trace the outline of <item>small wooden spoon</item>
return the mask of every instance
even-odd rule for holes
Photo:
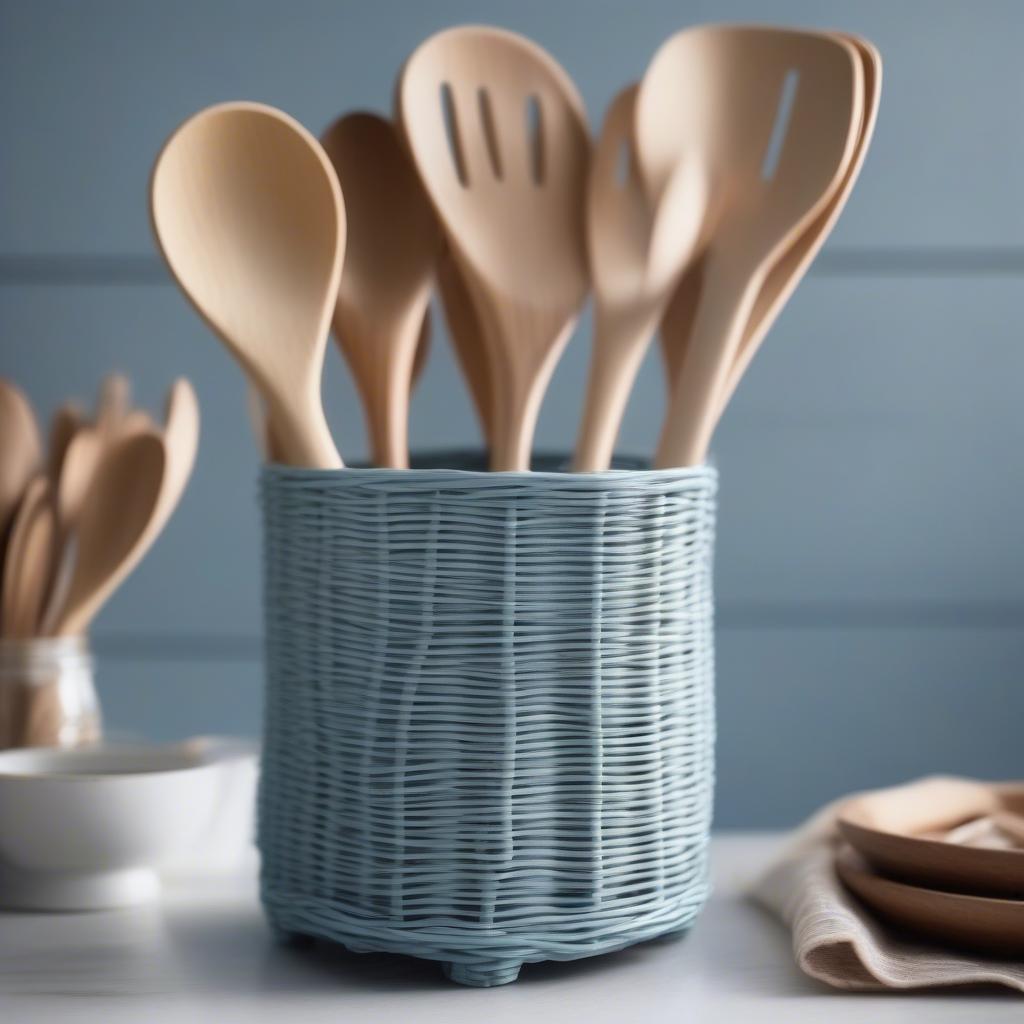
[[[116,443],[114,428],[108,424],[107,428],[81,426],[69,443],[61,465],[55,496],[56,529],[55,552],[44,613],[41,618],[40,634],[49,636],[55,631],[71,585],[77,553],[77,545],[74,534],[82,508],[92,484],[104,447]]]
[[[618,94],[610,105],[589,174],[586,201],[588,251],[593,282],[595,328],[589,381],[574,465],[576,471],[601,471],[609,467],[620,424],[636,374],[675,284],[687,264],[697,241],[705,211],[707,188],[702,167],[697,161],[682,159],[655,207],[649,205],[637,170],[632,139],[637,86],[633,84]]]
[[[757,296],[775,262],[819,215],[840,185],[852,158],[861,129],[864,98],[862,65],[855,48],[843,40],[819,33],[741,26],[709,26],[685,31],[671,38],[655,56],[643,80],[637,102],[636,135],[638,159],[649,197],[658,200],[683,154],[702,160],[712,181],[703,282],[691,334],[676,381],[656,459],[660,467],[695,465],[704,460],[728,377]]]
[[[176,380],[169,393],[164,434],[143,430],[120,437],[112,446],[105,447],[81,510],[75,538],[77,553],[75,568],[58,624],[59,635],[76,635],[85,632],[98,611],[156,540],[180,499],[192,469],[198,445],[200,415],[194,390],[186,379]]]
[[[854,154],[842,183],[816,219],[783,254],[771,269],[758,295],[719,403],[718,417],[722,415],[757,350],[830,234],[843,209],[857,179],[872,138],[876,121],[882,81],[882,64],[880,55],[874,46],[862,38],[844,33],[834,33],[850,42],[857,50],[862,61],[864,76],[864,119]],[[700,295],[702,263],[698,263],[689,269],[677,289],[662,320],[661,335],[670,393],[681,363]]]
[[[532,437],[542,397],[583,302],[588,284],[581,203],[590,151],[584,106],[568,75],[546,52],[515,33],[491,28],[459,27],[434,34],[411,55],[402,72],[397,89],[399,119],[423,182],[440,217],[479,318],[495,387],[491,463],[494,470],[528,470]]]
[[[64,458],[69,445],[80,428],[84,426],[86,417],[84,412],[76,403],[68,402],[57,409],[52,417],[49,436],[47,458],[48,471],[52,482],[56,484],[59,479]]]
[[[408,468],[408,406],[415,354],[427,311],[441,240],[435,215],[391,121],[373,114],[360,112],[342,116],[325,131],[321,142],[337,173],[346,202],[348,216],[346,254],[333,321],[335,337],[350,366],[363,401],[374,463],[391,468]]]
[[[56,522],[49,479],[42,474],[33,478],[27,487],[13,522],[3,577],[2,610],[3,634],[8,637],[23,639],[37,635],[49,583],[56,538]]]
[[[98,610],[138,561],[148,526],[154,515],[166,469],[166,451],[162,438],[154,434],[136,434],[116,441],[105,447],[80,515],[76,538],[77,551],[72,580],[61,613],[58,629],[59,635],[77,635],[85,632]]]
[[[95,423],[101,434],[107,437],[115,436],[122,422],[131,410],[132,393],[130,380],[122,373],[111,373],[106,376],[101,384],[96,406]]]
[[[240,363],[266,400],[275,433],[290,464],[333,469],[342,465],[324,417],[320,396],[321,373],[330,319],[335,306],[345,241],[344,209],[336,176],[319,143],[298,123],[278,110],[255,103],[226,103],[206,109],[190,118],[171,136],[155,163],[150,190],[151,220],[161,250],[182,290]]]
[[[29,482],[39,468],[42,454],[40,438],[37,423],[31,406],[22,392],[7,380],[0,378],[0,569],[2,569],[4,547],[12,521]]]

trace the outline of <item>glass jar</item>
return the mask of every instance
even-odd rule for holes
[[[96,742],[101,738],[101,715],[93,679],[93,662],[85,637],[67,637],[0,640],[0,750],[15,747],[73,747]]]

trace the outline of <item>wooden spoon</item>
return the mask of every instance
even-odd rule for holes
[[[254,103],[226,103],[200,111],[175,131],[158,157],[151,180],[150,201],[153,228],[164,257],[182,290],[240,363],[267,403],[274,430],[289,464],[325,468],[342,466],[325,420],[320,397],[321,372],[330,320],[335,305],[345,242],[344,209],[335,173],[318,142],[298,123],[278,110]]]
[[[589,381],[574,465],[576,471],[607,470],[633,381],[675,284],[689,260],[704,218],[707,189],[703,169],[696,160],[681,160],[654,208],[648,202],[637,170],[632,139],[637,86],[633,84],[618,94],[609,107],[588,179],[586,202],[588,252],[594,288],[595,333]]]
[[[351,368],[364,405],[374,463],[391,468],[408,468],[408,407],[414,360],[428,306],[441,238],[435,215],[392,123],[376,114],[357,112],[339,118],[325,131],[321,142],[336,171],[346,202],[348,219],[346,254],[333,322],[336,339]]]
[[[178,504],[192,469],[198,445],[199,413],[195,392],[187,380],[178,379],[169,392],[164,433],[139,431],[122,437],[104,450],[80,514],[76,534],[77,560],[57,629],[60,635],[75,635],[85,632],[100,608],[150,548]]]
[[[649,197],[658,200],[683,154],[702,160],[712,182],[700,298],[655,460],[660,467],[700,464],[704,460],[728,377],[757,296],[775,262],[818,216],[840,185],[853,156],[861,128],[864,98],[862,65],[855,48],[845,41],[820,33],[741,26],[707,26],[678,33],[660,48],[644,77],[637,100],[636,135],[638,160]]]
[[[8,637],[23,639],[37,634],[49,582],[56,537],[56,522],[49,479],[41,473],[32,479],[27,487],[14,519],[4,566],[2,601],[3,634]]]
[[[22,392],[7,380],[0,378],[0,569],[2,569],[4,547],[12,521],[27,486],[39,467],[41,459],[41,444],[37,423],[31,406]]]
[[[75,530],[104,448],[116,442],[116,435],[108,424],[108,428],[81,426],[71,440],[61,464],[60,474],[56,484],[55,504],[56,527],[55,551],[44,612],[41,618],[40,634],[49,636],[56,630],[71,586],[77,554]]]
[[[397,87],[399,118],[418,170],[443,224],[481,324],[495,387],[491,465],[496,470],[528,470],[531,442],[542,397],[577,316],[588,286],[581,202],[590,150],[583,104],[569,77],[547,53],[519,35],[494,28],[458,27],[431,36],[408,59]]]
[[[95,424],[101,433],[109,438],[115,436],[123,420],[130,413],[132,393],[130,380],[122,373],[111,373],[106,376],[101,384],[97,401]]]
[[[47,458],[48,471],[52,482],[56,484],[59,479],[64,458],[69,445],[78,431],[85,423],[85,413],[75,402],[68,402],[57,409],[52,417],[49,436]]]
[[[489,448],[493,442],[494,396],[487,351],[473,301],[456,262],[447,248],[439,260],[437,271],[437,282],[454,351],[467,385],[481,428],[485,442]]]
[[[781,256],[770,271],[758,295],[719,403],[718,417],[722,415],[742,377],[765,337],[828,237],[845,205],[863,164],[876,124],[882,77],[881,57],[876,48],[864,39],[845,33],[834,33],[855,46],[861,59],[864,76],[864,108],[863,123],[854,154],[842,183],[814,221]],[[699,262],[689,269],[677,289],[662,321],[661,337],[670,391],[676,378],[691,328],[700,293],[700,283],[703,264]]]

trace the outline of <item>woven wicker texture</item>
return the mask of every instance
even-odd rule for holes
[[[468,985],[492,985],[514,980],[523,962],[588,956],[689,927],[707,895],[706,854],[713,786],[713,663],[711,577],[716,479],[714,470],[622,471],[583,475],[548,472],[495,474],[444,469],[315,471],[268,467],[264,472],[267,698],[259,829],[262,899],[278,933],[332,938],[355,951],[389,951],[442,961],[449,976]]]

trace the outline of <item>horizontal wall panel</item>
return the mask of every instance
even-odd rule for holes
[[[892,281],[817,278],[806,281],[764,346],[721,426],[715,452],[722,477],[716,586],[725,613],[807,615],[813,620],[896,610],[1000,616],[1024,604],[1024,478],[1020,383],[1024,378],[1024,352],[1017,323],[1021,291],[1011,278]],[[203,413],[202,452],[179,512],[151,554],[104,612],[99,628],[113,633],[257,635],[259,628],[259,534],[256,502],[258,462],[248,428],[241,374],[175,290],[167,287],[61,288],[0,288],[0,373],[19,380],[44,410],[65,396],[91,394],[104,368],[121,368],[136,378],[141,400],[155,409],[173,376],[184,373],[196,382]],[[465,391],[439,328],[429,366],[413,401],[412,432],[416,448],[476,444],[477,430]],[[541,416],[537,445],[565,450],[574,442],[589,350],[584,321],[556,374]],[[362,415],[348,375],[333,348],[328,354],[324,393],[336,438],[347,461],[358,461],[365,453]],[[621,448],[640,454],[653,450],[662,418],[663,386],[657,352],[651,351],[627,414]]]
[[[187,4],[138,3],[133,0],[48,0],[47,4],[3,0],[0,4],[0,181],[0,253],[141,253],[150,251],[145,195],[150,165],[163,140],[180,120],[202,106],[226,99],[248,98],[280,105],[316,131],[346,108],[388,109],[394,75],[411,49],[431,32],[456,22],[491,22],[525,32],[556,54],[579,84],[595,127],[614,92],[640,75],[660,41],[679,28],[698,22],[738,20],[843,28],[864,33],[878,44],[886,61],[883,105],[873,152],[835,239],[844,246],[1024,246],[1024,207],[1018,200],[1018,169],[1024,162],[1024,132],[1017,130],[1024,76],[1018,48],[1024,26],[1024,6],[1009,0],[972,4],[956,0],[861,0],[856,4],[816,0],[647,0],[635,6],[612,0],[433,0],[429,4],[395,0],[361,3],[332,0],[216,0]]]
[[[985,778],[1020,778],[1024,773],[1019,732],[1024,713],[1024,688],[1020,684],[1020,667],[1024,659],[1024,624],[1016,630],[846,629],[813,630],[720,628],[717,639],[718,680],[717,827],[774,827],[793,824],[826,801],[858,789],[893,784],[928,773],[949,772]],[[258,736],[262,701],[262,666],[256,657],[215,660],[164,659],[156,652],[122,657],[101,647],[98,662],[99,689],[111,733],[171,740],[202,732]]]

